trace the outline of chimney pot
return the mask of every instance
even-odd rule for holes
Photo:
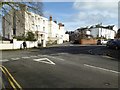
[[[52,21],[52,16],[50,16],[49,20]]]
[[[57,25],[57,21],[53,21],[56,23]]]

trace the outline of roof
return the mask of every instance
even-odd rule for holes
[[[89,27],[83,27],[76,29],[79,31],[90,30],[90,29],[99,28],[110,29],[108,30],[116,31],[113,29],[115,25],[106,25],[108,26],[97,25],[93,26],[93,25]]]

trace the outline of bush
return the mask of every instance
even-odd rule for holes
[[[13,38],[17,39],[18,40],[23,40],[32,41],[36,41],[35,36],[35,34],[34,33],[29,31],[30,32],[27,32],[26,36],[22,35],[23,36],[14,36]]]
[[[17,39],[18,40],[25,40],[25,37],[23,36],[14,36],[13,38]]]
[[[35,36],[36,35],[32,32],[27,32],[26,36],[26,40],[29,41],[36,41]]]

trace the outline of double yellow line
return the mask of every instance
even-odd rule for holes
[[[13,77],[9,72],[6,67],[5,67],[1,65],[0,64],[0,68],[1,70],[7,78],[11,86],[14,90],[19,90],[17,89],[22,90],[22,88]],[[5,88],[5,85],[2,83],[3,88]]]

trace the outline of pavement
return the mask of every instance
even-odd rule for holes
[[[21,50],[11,51],[3,51],[2,54],[2,60],[0,60],[0,61],[4,67],[5,66],[11,74],[15,79],[18,84],[24,89],[39,88],[37,89],[44,88],[101,88],[101,89],[105,88],[105,89],[109,88],[114,89],[118,89],[119,85],[119,79],[118,77],[120,73],[118,68],[119,60],[119,51],[115,51],[110,49],[108,49],[104,46],[83,45],[65,44],[61,45],[38,49]],[[113,53],[117,56],[110,55],[112,56],[108,56]]]

